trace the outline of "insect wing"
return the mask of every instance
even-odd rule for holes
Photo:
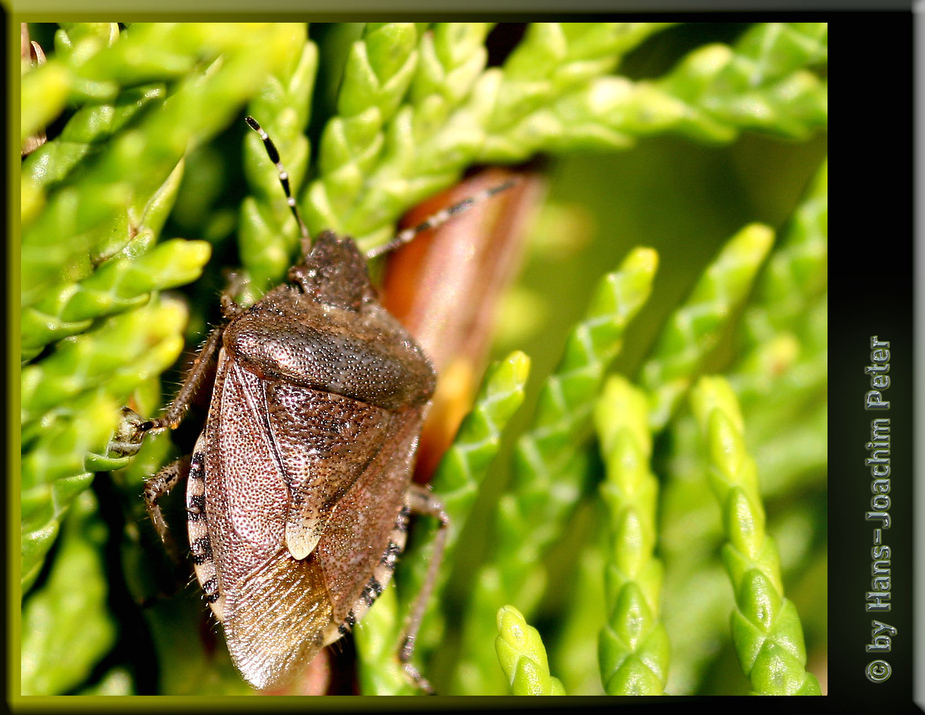
[[[313,550],[324,533],[326,525],[341,498],[367,469],[384,443],[391,438],[393,417],[389,411],[339,395],[281,382],[264,381],[267,421],[278,464],[290,491],[291,498],[285,530],[287,550],[297,559],[305,558]]]
[[[409,481],[421,421],[419,410],[397,416],[392,422],[397,428],[336,506],[316,549],[306,559],[296,560],[287,548],[280,548],[272,557],[239,580],[226,596],[225,621],[226,641],[235,664],[250,683],[260,689],[282,686],[313,659],[320,648],[341,638],[365,613],[391,578],[397,556],[404,548],[405,524],[400,514],[404,491]]]
[[[229,650],[243,677],[259,689],[282,685],[300,666],[308,663],[322,646],[339,638],[343,631],[337,627],[359,619],[391,576],[395,556],[404,547],[393,534],[407,486],[421,422],[421,407],[390,412],[345,397],[257,377],[221,351],[212,408],[195,462],[203,467],[191,472],[189,504],[196,505],[196,494],[201,492],[209,529],[203,541],[203,521],[195,512],[190,514],[190,539],[197,562],[196,571],[217,617],[223,621]],[[294,532],[303,545],[310,538],[314,544],[305,558],[296,558],[286,542]]]
[[[223,349],[219,356],[212,402],[204,433],[193,459],[194,464],[202,463],[204,521],[208,526],[208,553],[213,557],[216,571],[213,609],[220,620],[224,619],[224,603],[243,577],[263,564],[282,548],[286,512],[289,502],[289,492],[261,414],[263,394],[259,379],[238,366]],[[190,539],[196,555],[197,547],[193,529],[203,520],[190,518]],[[188,503],[195,504],[193,493],[197,483],[190,479]],[[199,563],[196,570],[201,582],[203,571]],[[204,582],[203,589],[211,595]]]
[[[284,682],[300,664],[309,662],[322,646],[322,634],[332,619],[332,606],[325,594],[324,579],[316,559],[296,560],[288,551],[284,542],[287,511],[291,499],[276,445],[264,419],[266,405],[265,382],[241,367],[222,350],[219,359],[213,401],[203,440],[204,498],[209,548],[203,549],[198,534],[203,520],[190,515],[190,534],[198,577],[215,613],[224,626],[230,654],[245,679],[260,690]],[[189,487],[191,494],[198,487],[192,478]],[[195,503],[194,495],[187,502]]]
[[[406,490],[409,484],[423,418],[423,408],[412,408],[393,414],[391,434],[367,469],[339,503],[315,552],[323,565],[326,584],[334,605],[334,618],[338,625],[345,621],[359,620],[391,577],[397,555],[404,549],[404,520],[400,514]]]
[[[284,549],[280,549],[270,558],[240,580],[227,595],[224,626],[227,645],[235,665],[246,680],[257,689],[266,689],[283,685],[295,675],[301,667],[307,665],[324,645],[324,632],[331,622],[332,606],[325,593],[323,576],[316,559],[296,560]]]

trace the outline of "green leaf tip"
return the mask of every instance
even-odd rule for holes
[[[727,541],[723,548],[723,558],[735,593],[735,607],[731,621],[733,642],[741,665],[755,692],[765,694],[819,694],[819,685],[814,676],[806,671],[806,655],[801,621],[794,605],[784,597],[780,560],[774,541],[766,532],[766,521],[755,462],[747,452],[743,434],[744,424],[735,394],[725,377],[701,377],[690,394],[692,409],[708,444],[711,486],[723,512],[723,527]]]
[[[564,695],[565,691],[560,681],[550,675],[545,647],[537,630],[527,624],[522,614],[511,605],[500,607],[497,616],[497,625],[499,633],[495,642],[496,653],[510,685],[512,695]]]

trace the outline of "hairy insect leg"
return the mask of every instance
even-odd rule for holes
[[[128,406],[121,408],[122,419],[108,446],[108,451],[121,456],[134,456],[139,450],[146,434],[150,432],[156,433],[168,428],[175,429],[182,420],[193,399],[202,387],[208,375],[208,367],[212,358],[220,348],[224,325],[213,329],[200,349],[192,365],[187,372],[180,389],[161,417],[149,419],[143,418]],[[229,286],[221,296],[221,306],[223,315],[227,320],[240,313],[243,309],[233,301],[232,296],[247,282],[239,275],[233,273]]]
[[[188,455],[173,462],[164,467],[154,476],[146,480],[144,491],[145,502],[149,516],[172,561],[177,564],[181,562],[178,548],[171,534],[158,502],[159,498],[168,493],[177,484],[179,480],[188,476],[192,457]]]
[[[224,326],[220,326],[211,332],[186,375],[178,394],[166,409],[164,415],[158,418],[146,419],[127,406],[123,407],[121,411],[122,419],[107,447],[108,452],[122,456],[134,456],[139,450],[146,435],[151,432],[156,433],[168,428],[174,429],[178,426],[191,403],[208,376],[208,366],[211,359],[220,347]]]
[[[224,275],[227,281],[226,286],[220,297],[220,306],[222,314],[225,320],[230,320],[246,310],[234,300],[235,296],[240,294],[249,283],[249,278],[245,273],[237,271],[225,271]]]
[[[434,540],[432,553],[425,580],[411,610],[400,642],[399,659],[405,672],[412,681],[427,693],[434,694],[433,689],[429,683],[411,662],[417,634],[424,616],[429,599],[436,583],[448,534],[449,518],[444,509],[442,502],[428,489],[412,484],[406,492],[412,513],[436,518],[440,524]]]
[[[217,352],[221,345],[221,340],[224,326],[219,326],[212,330],[198,353],[194,362],[188,371],[179,391],[174,399],[167,407],[163,416],[154,419],[148,420],[140,425],[140,429],[144,432],[153,432],[162,430],[167,428],[174,429],[178,426],[189,407],[194,397],[198,393],[208,376],[208,367],[211,359]]]

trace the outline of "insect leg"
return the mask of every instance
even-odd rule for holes
[[[412,484],[406,492],[412,513],[434,517],[440,522],[434,541],[433,549],[425,580],[416,598],[410,614],[407,620],[399,652],[399,659],[409,677],[426,692],[433,693],[431,686],[416,668],[410,662],[413,652],[417,635],[431,594],[435,585],[448,534],[449,518],[444,509],[442,502],[428,489]]]
[[[146,434],[150,432],[158,432],[167,428],[173,429],[178,426],[195,395],[201,387],[208,374],[206,369],[210,360],[221,344],[223,326],[213,329],[197,356],[192,367],[188,371],[180,390],[175,398],[168,406],[163,417],[148,419],[143,418],[130,408],[126,406],[121,409],[121,421],[107,446],[107,452],[121,456],[134,456],[140,449]]]
[[[184,381],[174,400],[169,404],[162,417],[146,421],[139,426],[142,431],[147,432],[166,428],[175,429],[182,420],[194,397],[199,391],[208,376],[208,367],[211,360],[220,348],[225,325],[220,325],[212,330],[198,353],[194,362],[186,374]],[[239,274],[232,274],[228,286],[221,296],[221,307],[224,317],[229,320],[245,310],[234,301],[233,296],[247,281]]]
[[[177,483],[180,479],[187,476],[190,470],[191,456],[186,456],[171,463],[164,467],[154,476],[145,481],[144,496],[148,513],[155,528],[171,558],[176,563],[180,563],[179,551],[158,504],[158,499],[169,492]]]
[[[163,416],[142,422],[137,428],[144,432],[160,431],[167,428],[174,429],[178,426],[189,407],[194,397],[198,392],[208,376],[208,366],[211,359],[220,347],[224,326],[219,326],[212,330],[199,352],[193,364],[187,373],[183,383],[174,400],[168,405]]]
[[[140,449],[145,432],[140,427],[147,421],[130,408],[125,405],[121,410],[122,419],[107,447],[107,452],[122,456],[134,456]]]
[[[247,285],[249,280],[245,273],[234,271],[230,271],[225,273],[227,284],[225,289],[220,297],[220,306],[222,314],[225,320],[230,320],[243,312],[246,309],[234,301],[234,297],[240,293]]]

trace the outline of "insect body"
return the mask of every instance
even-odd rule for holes
[[[295,284],[279,286],[225,327],[209,415],[193,453],[187,495],[189,539],[198,578],[215,616],[223,623],[232,658],[247,680],[260,689],[279,683],[298,665],[307,663],[321,647],[336,640],[365,612],[389,578],[397,556],[403,548],[409,500],[405,497],[425,406],[435,387],[435,372],[412,338],[379,304],[366,277],[365,262],[352,241],[323,232],[304,262],[289,273]]]
[[[312,242],[290,194],[287,177],[271,140],[249,116],[247,123],[261,135],[302,232],[304,259],[288,271],[289,282],[273,289],[251,307],[243,310],[224,295],[222,306],[229,323],[213,331],[164,417],[150,421],[134,416],[129,437],[120,431],[119,450],[138,444],[145,433],[176,427],[192,398],[205,381],[205,367],[217,352],[218,362],[207,421],[188,462],[187,508],[189,541],[196,574],[213,614],[223,625],[232,659],[246,681],[261,689],[282,686],[324,646],[339,639],[361,618],[388,582],[405,542],[409,512],[429,514],[448,524],[441,505],[427,490],[409,483],[424,414],[436,383],[436,371],[411,336],[380,304],[368,277],[365,261],[352,239],[324,231]],[[407,626],[400,656],[412,678],[429,687],[408,662],[447,530],[439,530],[429,574]],[[187,462],[180,460],[146,482],[145,496],[151,517],[166,543],[170,540],[157,500],[177,482]],[[484,192],[433,217],[424,227],[439,225],[467,205],[505,189],[510,183]],[[391,245],[410,240],[416,231],[405,231]]]

